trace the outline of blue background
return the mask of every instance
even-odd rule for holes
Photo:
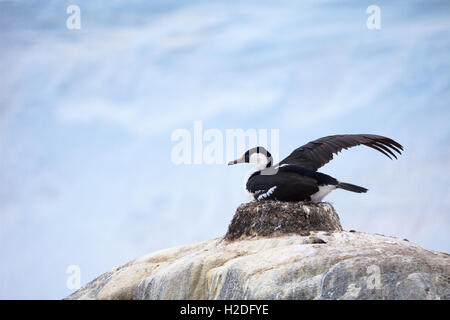
[[[344,228],[406,238],[432,250],[449,251],[450,161],[450,5],[447,1],[108,1],[0,1],[0,298],[61,298],[73,292],[66,287],[68,265],[80,265],[82,284],[119,265],[148,252],[223,235],[238,205],[246,200],[241,181],[249,166],[203,165],[176,165],[171,162],[172,132],[183,127],[192,133],[194,120],[201,120],[204,128],[277,129],[280,133],[280,157],[286,156],[295,148],[309,141],[326,135],[344,133],[375,133],[393,138],[405,146],[404,154],[395,162],[366,147],[355,148],[342,153],[320,171],[370,189],[366,195],[337,191],[325,198],[334,204]],[[66,29],[67,7],[75,3],[81,7],[81,30]],[[381,30],[368,30],[366,8],[374,3],[381,8]]]

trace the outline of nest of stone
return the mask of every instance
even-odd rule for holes
[[[322,203],[302,202],[283,202],[271,201],[258,201],[245,203],[238,207],[224,238],[230,241],[245,237],[253,237],[258,236],[269,237],[278,236],[284,234],[299,234],[304,236],[309,235],[309,231],[343,231],[337,214],[331,204],[323,202]]]

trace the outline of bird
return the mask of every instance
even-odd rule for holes
[[[353,184],[341,182],[332,176],[316,171],[333,159],[333,155],[338,153],[343,149],[347,149],[355,146],[362,145],[372,148],[382,153],[392,160],[397,158],[396,152],[400,155],[403,150],[403,146],[394,140],[383,136],[371,134],[343,134],[323,137],[308,143],[296,149],[279,163],[274,165],[272,155],[264,147],[260,146],[249,149],[238,159],[228,162],[228,165],[243,163],[251,163],[256,165],[247,174],[244,180],[244,188],[250,201],[258,201],[273,200],[286,202],[307,201],[317,203],[322,201],[324,197],[334,190],[341,189],[358,193],[366,193],[368,189]]]

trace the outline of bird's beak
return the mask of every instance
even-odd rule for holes
[[[241,158],[228,162],[228,165],[233,165],[239,163],[243,163],[244,161],[244,156],[241,157]]]

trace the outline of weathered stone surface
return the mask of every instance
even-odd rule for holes
[[[139,258],[106,273],[71,295],[66,299],[449,299],[450,266],[449,254],[426,250],[408,240],[352,231],[343,231],[336,213],[330,204],[286,203],[267,201],[247,203],[239,207],[229,227],[226,237],[204,241],[160,251]]]
[[[339,231],[311,231],[309,235],[289,234],[271,238],[263,237],[244,238],[236,241],[227,241],[221,238],[204,241],[152,253],[130,262],[103,275],[73,294],[67,299],[449,299],[450,262],[448,254],[426,250],[415,244],[401,239],[366,233]]]
[[[319,203],[264,201],[259,202],[251,202],[242,204],[237,210],[229,226],[225,239],[228,240],[234,240],[242,237],[265,236],[278,236],[283,234],[296,233],[302,235],[307,235],[308,231],[341,231],[342,229],[339,218],[334,209],[329,203]]]

